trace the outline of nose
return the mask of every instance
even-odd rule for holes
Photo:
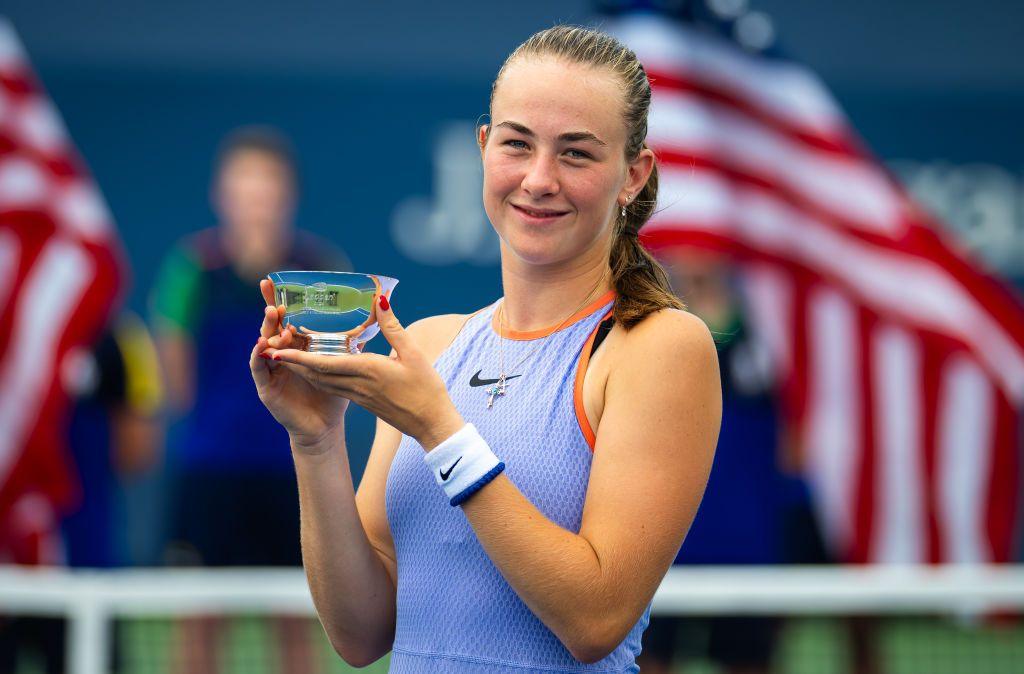
[[[559,183],[556,163],[553,157],[549,157],[544,153],[537,153],[528,167],[521,184],[523,190],[535,199],[556,194],[559,190]]]

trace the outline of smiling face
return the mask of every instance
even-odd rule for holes
[[[644,155],[629,163],[624,156],[627,131],[623,118],[623,87],[612,72],[553,58],[521,58],[510,64],[503,73],[492,99],[490,127],[482,128],[484,180],[483,195],[485,210],[502,241],[503,255],[534,265],[548,266],[608,258],[613,219],[627,193],[636,194],[645,181],[654,159]]]

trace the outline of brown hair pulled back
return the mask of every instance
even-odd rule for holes
[[[518,59],[529,57],[553,57],[596,68],[608,68],[623,83],[623,115],[628,134],[625,149],[626,161],[632,161],[646,148],[647,120],[651,96],[651,87],[645,71],[634,52],[611,36],[596,30],[576,26],[558,25],[534,34],[511,53],[502,66],[492,86],[491,97],[492,104],[499,81],[509,65]],[[656,165],[648,180],[638,195],[627,204],[625,217],[616,214],[609,262],[613,285],[618,295],[614,309],[614,319],[628,330],[652,312],[668,307],[680,309],[684,306],[671,291],[667,275],[661,266],[641,245],[638,238],[639,229],[652,217],[657,200],[658,174]]]

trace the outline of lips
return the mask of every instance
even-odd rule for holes
[[[513,208],[528,220],[539,222],[545,222],[553,220],[568,213],[568,211],[562,211],[551,209],[546,209],[534,208],[512,204]]]

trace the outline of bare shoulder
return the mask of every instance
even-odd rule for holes
[[[470,314],[444,314],[423,318],[407,326],[406,330],[421,350],[430,360],[434,360],[448,347],[470,317]]]
[[[717,364],[717,353],[713,336],[704,321],[690,312],[667,308],[652,313],[632,328],[621,332],[620,362],[636,364],[637,359],[651,361],[671,360],[677,362],[681,359],[691,364]]]

